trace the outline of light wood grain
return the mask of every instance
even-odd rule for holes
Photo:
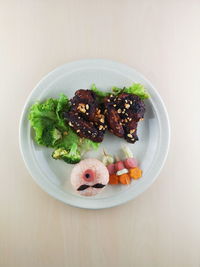
[[[129,0],[111,0],[57,1],[51,0],[5,1],[1,0],[0,5],[0,90],[1,94],[0,115],[1,128],[0,133],[1,148],[0,159],[0,267],[7,267],[117,267],[200,267],[200,170],[199,166],[200,136],[199,102],[200,90],[200,2],[193,0],[165,0]],[[44,193],[34,182],[28,173],[20,156],[18,144],[18,126],[21,110],[28,95],[37,82],[52,69],[66,62],[83,58],[109,58],[129,65],[141,72],[154,84],[166,103],[170,116],[172,131],[171,148],[167,162],[159,178],[150,189],[135,200],[122,206],[106,210],[94,211],[77,209],[63,204]]]

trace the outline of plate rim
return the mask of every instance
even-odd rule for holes
[[[102,59],[98,58],[96,59],[84,59],[65,63],[57,67],[48,73],[44,76],[42,78],[31,91],[26,99],[26,100],[21,113],[19,125],[19,146],[22,157],[26,167],[29,173],[35,182],[47,193],[56,199],[62,202],[71,206],[80,208],[89,209],[101,209],[114,207],[125,203],[137,197],[148,189],[155,181],[158,177],[166,161],[168,154],[170,145],[171,131],[169,117],[166,107],[159,93],[152,84],[145,76],[128,65],[111,60],[107,59]],[[23,147],[23,123],[27,108],[30,101],[39,86],[49,77],[55,74],[63,69],[67,66],[84,65],[88,64],[96,64],[109,65],[115,68],[117,67],[122,70],[124,69],[133,73],[137,75],[141,79],[145,81],[151,88],[156,97],[159,101],[160,106],[163,111],[162,117],[164,117],[166,126],[165,133],[165,141],[164,154],[162,160],[150,182],[146,183],[142,189],[134,196],[130,196],[125,199],[121,199],[117,202],[111,203],[108,205],[96,206],[90,205],[86,206],[76,203],[71,203],[65,200],[58,195],[54,194],[52,190],[44,185],[40,180],[41,179],[36,178],[34,172],[30,166],[29,166],[27,158],[25,157],[25,153]],[[83,201],[84,199],[80,199],[87,204],[88,201]],[[95,200],[90,200],[91,202]]]

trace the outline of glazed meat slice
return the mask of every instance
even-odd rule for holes
[[[98,104],[95,93],[90,90],[87,90],[81,89],[77,91],[76,90],[75,96],[70,100],[71,102],[71,107],[69,111],[65,114],[65,118],[68,120],[69,124],[80,137],[84,137],[96,142],[102,142],[104,135],[106,127],[107,127],[105,123],[105,117],[102,113],[101,109]]]
[[[125,133],[124,138],[125,138],[127,142],[131,143],[135,143],[138,139],[137,132],[137,124],[139,123],[133,120],[126,122],[123,123],[123,125]]]
[[[95,127],[93,122],[87,121],[77,115],[74,114],[70,112],[69,115],[69,124],[75,131],[80,137],[84,137],[89,139],[95,142],[101,142],[103,141],[104,133],[103,131],[99,131],[98,128]]]
[[[71,99],[71,103],[72,105],[70,111],[72,111],[75,113],[80,113],[81,116],[88,120],[93,120],[97,109],[98,107],[98,103],[97,103],[95,94],[90,90],[88,90],[80,89],[75,92],[75,96]]]
[[[143,101],[136,95],[125,93],[123,93],[117,96],[110,95],[112,96],[105,98],[104,102],[106,119],[109,131],[116,135],[116,136],[125,138],[128,142],[133,143],[138,140],[137,131],[137,126],[139,120],[143,119],[145,111],[145,106]]]
[[[144,117],[145,110],[145,106],[143,101],[141,100],[139,96],[133,94],[123,93],[116,98],[115,99],[117,106],[117,107],[121,109],[121,117],[124,118],[132,118],[136,121],[138,121]]]
[[[108,106],[106,112],[106,120],[109,127],[110,132],[111,132],[117,136],[123,138],[124,134],[124,130],[122,124],[121,119],[119,115],[113,106]]]

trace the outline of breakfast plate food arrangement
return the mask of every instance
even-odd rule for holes
[[[164,163],[167,154],[169,143],[169,124],[166,110],[161,99],[150,83],[133,69],[121,64],[106,60],[83,60],[63,65],[47,75],[35,88],[27,101],[21,117],[20,128],[20,147],[25,162],[32,176],[41,187],[50,194],[65,203],[79,207],[96,209],[115,206],[123,203],[135,197],[147,189],[150,184],[154,181]]]

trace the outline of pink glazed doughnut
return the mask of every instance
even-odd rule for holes
[[[101,192],[108,183],[109,181],[109,173],[105,165],[100,161],[96,159],[86,159],[76,164],[71,173],[71,183],[73,187],[76,191],[78,193],[85,196],[93,196]]]

